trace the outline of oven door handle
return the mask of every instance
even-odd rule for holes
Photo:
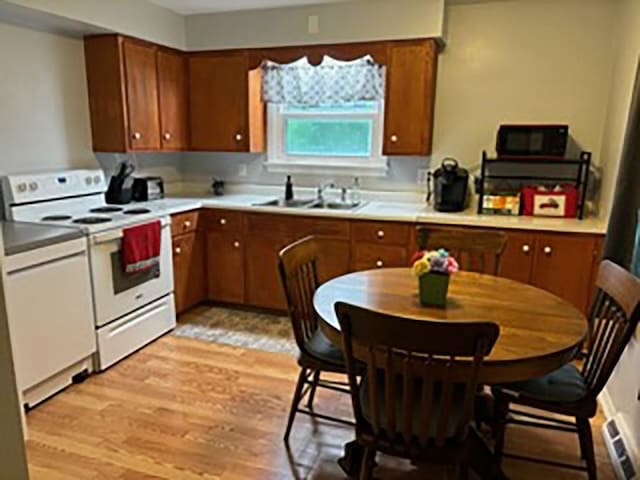
[[[92,245],[96,245],[108,243],[113,242],[119,240],[123,238],[123,231],[120,229],[101,233],[97,233],[91,236],[91,241]],[[161,229],[162,228],[163,230],[170,227],[171,223],[165,223],[163,220]]]

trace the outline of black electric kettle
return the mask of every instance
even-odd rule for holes
[[[458,161],[452,158],[445,158],[442,162],[440,167],[433,172],[429,172],[428,187],[428,196],[427,201],[430,202],[433,196],[435,210],[443,212],[457,212],[464,211],[467,206],[468,192],[469,174],[467,170],[459,166]]]
[[[111,176],[107,190],[105,194],[105,200],[107,204],[127,204],[132,201],[133,193],[133,186],[134,180],[132,176],[135,169],[134,166],[126,162],[122,162],[120,165],[117,173]]]

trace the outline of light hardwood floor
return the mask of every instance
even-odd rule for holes
[[[294,358],[287,354],[271,353],[166,336],[102,374],[92,376],[83,384],[73,386],[28,414],[29,433],[28,452],[32,480],[137,479],[181,479],[263,480],[312,478],[333,480],[344,478],[335,462],[341,454],[343,443],[351,439],[350,428],[313,423],[303,416],[298,416],[291,439],[292,450],[289,454],[281,441],[297,371]],[[576,460],[578,449],[576,440],[572,435],[511,427],[507,436],[507,449],[542,455],[560,460]],[[513,480],[586,479],[583,473],[560,470],[527,463],[506,461],[505,470]],[[376,479],[445,479],[451,473],[443,469],[413,470],[406,463],[379,457],[380,468],[376,469]],[[350,416],[349,399],[331,392],[318,393],[316,409]],[[600,434],[601,417],[594,424],[600,480],[614,479]]]

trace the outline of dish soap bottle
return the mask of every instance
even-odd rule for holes
[[[289,201],[293,200],[294,196],[293,190],[293,186],[290,175],[288,175],[287,178],[285,188],[285,201]]]
[[[360,184],[359,179],[358,177],[355,177],[354,180],[350,193],[350,200],[352,204],[359,204],[361,200]]]

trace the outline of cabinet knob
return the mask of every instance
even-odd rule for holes
[[[398,136],[394,134],[395,135],[391,135],[390,139],[392,143],[397,143],[398,139]]]
[[[384,238],[385,234],[384,230],[378,230],[376,236],[377,234],[377,238],[382,239]]]
[[[235,140],[239,142],[242,141],[243,137],[243,135],[239,133],[238,132],[235,136]]]
[[[526,254],[528,254],[529,253],[531,249],[530,245],[526,244],[525,243],[522,247],[522,252]]]
[[[135,132],[132,134],[132,138],[135,140],[138,140],[142,138],[142,134],[139,132]]]
[[[551,255],[552,253],[552,248],[550,246],[546,246],[543,248],[543,252],[547,255]]]
[[[239,248],[240,246],[240,242],[238,241],[234,241],[233,246],[235,248]]]
[[[168,140],[167,141],[171,139],[172,137],[171,133],[167,132],[163,135],[164,140]]]
[[[226,218],[221,218],[219,222],[221,226],[222,225],[226,225],[227,223],[227,222]]]
[[[376,267],[378,268],[382,268],[384,266],[384,262],[380,259],[379,258],[376,262]]]
[[[180,247],[175,247],[174,252],[177,255],[181,254],[182,250]]]
[[[184,223],[185,228],[190,228],[192,224],[191,221],[187,220]]]

